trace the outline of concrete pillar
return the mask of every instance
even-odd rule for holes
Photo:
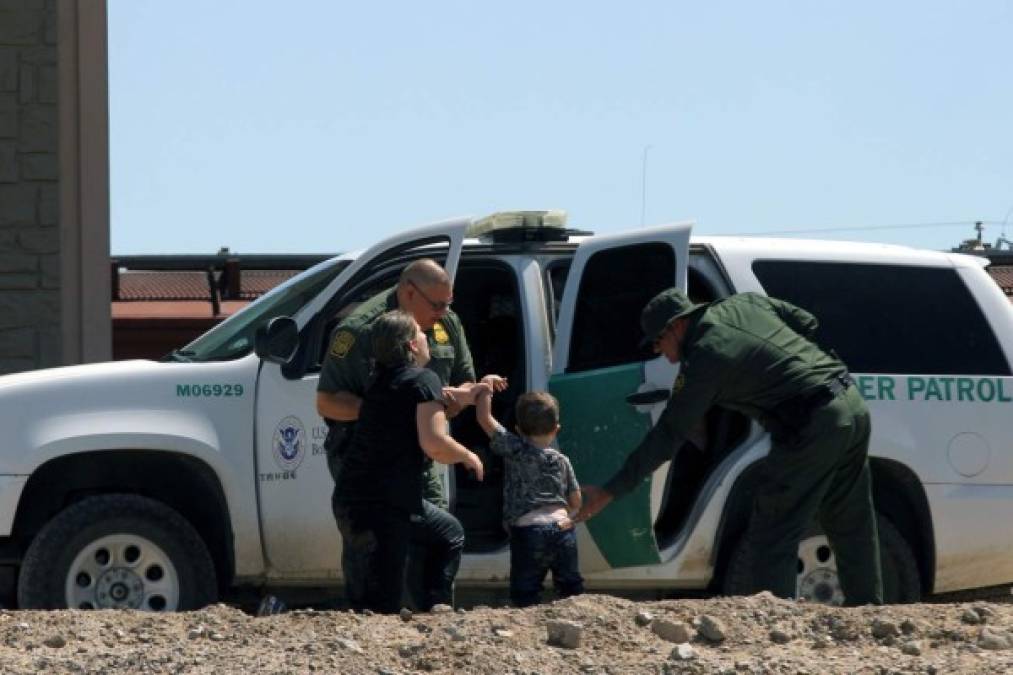
[[[58,198],[60,256],[58,268],[53,270],[60,288],[60,338],[62,362],[67,364],[111,360],[111,310],[109,261],[109,170],[107,12],[106,0],[59,0],[57,13],[59,45],[59,185]]]
[[[0,373],[111,358],[111,341],[108,260],[109,237],[106,0],[0,0]]]

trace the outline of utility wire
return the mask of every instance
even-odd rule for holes
[[[848,226],[772,231],[734,233],[730,236],[761,236],[791,234],[812,234],[830,232],[846,232],[925,228],[936,227],[963,227],[972,226],[978,222],[985,224],[998,224],[1002,221],[985,221],[970,220],[966,221],[958,221],[885,225],[869,226]]]

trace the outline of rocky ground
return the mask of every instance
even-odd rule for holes
[[[523,610],[485,607],[412,616],[363,616],[344,611],[298,610],[260,618],[230,606],[218,605],[196,612],[162,616],[130,612],[40,612],[0,611],[0,668],[7,673],[360,673],[385,674],[417,672],[550,674],[579,673],[1002,673],[1013,671],[1013,604],[986,602],[931,604],[845,609],[778,600],[766,593],[750,597],[639,602],[602,595],[586,595]]]

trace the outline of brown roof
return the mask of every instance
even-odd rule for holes
[[[112,320],[177,319],[187,320],[192,319],[208,319],[221,320],[230,316],[243,307],[247,305],[249,301],[223,301],[220,305],[220,312],[217,316],[213,315],[213,308],[210,300],[194,301],[155,300],[157,301],[121,301],[112,303]]]
[[[118,276],[119,284],[118,296],[113,300],[130,302],[137,301],[181,301],[196,300],[211,301],[207,273],[202,271],[164,271],[122,270]],[[301,270],[243,270],[240,279],[239,299],[249,301],[257,298],[281,283],[298,274]]]
[[[1007,296],[1013,296],[1013,265],[992,265],[987,268],[988,272]]]
[[[299,274],[302,270],[243,270],[241,278],[240,298],[251,300],[259,297],[283,282]]]

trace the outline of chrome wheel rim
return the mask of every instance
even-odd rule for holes
[[[179,605],[179,576],[171,560],[164,550],[147,538],[132,534],[112,534],[100,538],[90,543],[79,552],[70,565],[65,584],[67,607],[75,609],[132,609],[146,611],[175,611]]]
[[[836,567],[835,556],[825,535],[818,535],[803,540],[799,546],[798,558],[797,597],[816,603],[838,606],[843,605],[844,597]]]

